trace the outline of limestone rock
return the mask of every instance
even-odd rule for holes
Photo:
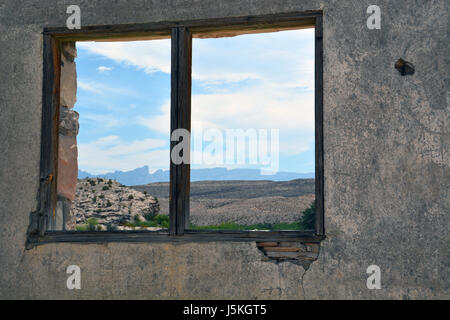
[[[72,61],[77,57],[77,53],[76,44],[74,41],[69,41],[67,42],[62,42],[61,49],[62,53],[65,55],[68,60]]]
[[[74,60],[76,53],[75,45],[68,43],[62,46],[61,63],[60,90],[60,104],[69,108],[73,108],[76,102],[77,82],[76,64]]]
[[[158,214],[160,210],[159,202],[155,197],[122,185],[115,181],[99,178],[87,178],[78,180],[75,200],[73,204],[73,211],[77,224],[85,224],[89,218],[94,218],[99,224],[99,229],[105,230],[108,225],[114,225],[119,230],[127,230],[121,224],[147,221],[146,217]]]
[[[60,106],[60,115],[59,134],[62,135],[66,135],[75,136],[78,134],[79,128],[79,116],[78,112],[72,110],[65,106]]]
[[[78,171],[77,158],[78,157],[77,144],[76,136],[69,136],[59,135],[58,156],[57,191],[58,195],[62,196],[71,201],[75,199],[77,180]]]

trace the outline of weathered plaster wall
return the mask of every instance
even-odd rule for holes
[[[251,0],[204,1],[196,0],[142,1],[79,0],[83,25],[112,24],[236,16],[320,9],[324,10],[324,42],[325,220],[328,239],[323,242],[319,258],[307,271],[294,264],[265,262],[255,243],[127,244],[58,244],[44,245],[28,251],[24,249],[30,212],[35,211],[38,185],[42,82],[42,29],[46,26],[65,26],[67,6],[73,1],[25,1],[8,0],[0,2],[0,177],[0,298],[305,298],[449,298],[449,209],[448,58],[448,1],[326,0]],[[82,270],[82,290],[67,290],[65,269],[70,264],[78,264]],[[382,273],[382,290],[366,289],[366,267],[372,264],[380,265]],[[371,4],[380,5],[382,12],[381,30],[368,30],[366,26],[366,9]],[[400,56],[416,66],[415,76],[401,77],[393,66]]]

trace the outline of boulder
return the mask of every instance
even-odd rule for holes
[[[109,225],[113,225],[117,228],[126,223],[133,223],[146,221],[148,218],[160,213],[160,206],[158,200],[152,196],[120,184],[118,181],[99,178],[87,178],[78,180],[75,200],[72,208],[77,224],[85,224],[89,218],[96,219],[101,229]]]

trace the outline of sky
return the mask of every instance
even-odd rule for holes
[[[252,138],[258,147],[262,137],[259,130],[267,130],[269,139],[268,146],[279,141],[277,171],[314,172],[314,29],[297,30],[212,39],[193,39],[192,78],[192,155],[196,160],[190,168],[222,167],[233,168],[263,168],[269,165],[257,157],[251,157],[242,149],[237,151],[245,155],[244,163],[216,162],[197,161],[209,153],[210,159],[220,159],[227,151],[225,144],[221,149],[217,134],[221,134],[225,143],[227,130],[233,129],[254,130],[257,136]],[[118,170],[125,171],[148,165],[151,172],[169,168],[170,115],[170,39],[158,40],[121,42],[77,42],[78,56],[76,60],[77,70],[77,101],[74,109],[80,113],[80,129],[78,137],[79,169],[95,174]],[[274,131],[278,132],[279,140],[270,138]],[[194,141],[203,141],[201,145]]]

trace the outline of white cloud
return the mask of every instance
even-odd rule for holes
[[[169,156],[168,141],[160,139],[148,139],[129,141],[123,141],[117,136],[112,135],[103,137],[88,143],[80,143],[78,146],[79,154],[78,159],[80,168],[94,174],[104,173],[109,171],[120,170],[131,170],[148,164],[153,170],[161,168],[167,169],[169,164]]]
[[[224,70],[213,72],[199,72],[194,69],[192,76],[193,80],[198,80],[202,82],[202,85],[217,85],[227,83],[239,82],[247,80],[260,80],[263,78],[259,75],[254,73],[236,72],[228,72]]]
[[[108,114],[85,113],[84,114],[83,112],[80,116],[80,121],[82,124],[85,120],[97,122],[96,126],[97,125],[99,125],[105,128],[110,128],[115,127],[121,124],[122,123],[123,125],[123,121],[121,121],[112,115]]]
[[[260,80],[264,82],[285,87],[305,87],[311,91],[314,86],[314,29],[306,29],[251,35],[244,35],[230,38],[210,39],[193,39],[193,79],[202,81],[206,85],[216,84],[219,80],[226,83],[248,80]]]
[[[287,155],[294,155],[309,150],[314,144],[314,96],[310,93],[300,93],[294,94],[268,88],[262,90],[266,93],[262,96],[259,91],[246,89],[237,93],[193,95],[192,100],[192,134],[197,135],[201,130],[205,131],[212,128],[219,129],[224,135],[226,129],[280,129],[280,153]],[[160,115],[152,117],[141,117],[137,119],[138,124],[145,126],[169,137],[170,123],[170,104],[167,102],[162,105]],[[192,142],[196,138],[192,137]]]
[[[314,57],[314,29],[306,29],[251,35],[245,35],[232,38],[210,39],[193,39],[193,79],[201,81],[203,85],[216,85],[220,83],[229,83],[247,80],[263,80],[278,83],[283,86],[296,86],[313,88]],[[137,67],[148,73],[159,71],[170,74],[171,52],[171,46],[170,39],[159,40],[116,42],[77,42],[77,48],[100,55],[117,62]],[[271,66],[276,64],[275,69]]]
[[[314,140],[314,95],[310,93],[293,93],[291,89],[273,87],[269,85],[255,89],[247,88],[237,92],[227,93],[194,95],[192,99],[192,121],[204,129],[210,128],[229,129],[280,129],[280,152],[289,155],[298,154],[309,149]],[[195,126],[193,126],[193,134],[195,134]]]
[[[237,92],[227,93],[193,95],[192,100],[192,117],[193,121],[200,121],[210,123],[214,123],[221,128],[267,128],[290,129],[303,128],[307,130],[313,128],[314,124],[314,97],[312,93],[297,93],[289,92],[289,89],[274,88],[270,86],[259,87],[256,89],[245,89]]]
[[[98,54],[115,61],[138,67],[148,73],[159,71],[166,73],[170,73],[171,49],[170,39],[166,39],[162,40],[141,41],[119,42],[78,42],[77,47],[88,51],[92,53]]]
[[[200,80],[203,85],[209,86],[206,94],[196,94],[192,96],[192,122],[202,123],[203,128],[214,127],[222,129],[280,129],[280,154],[295,155],[311,149],[314,142],[314,29],[308,29],[253,35],[246,35],[233,38],[209,39],[193,39],[193,69],[194,79]],[[238,81],[251,80],[234,86],[229,83]],[[232,89],[224,92],[223,87]],[[195,134],[195,125],[192,132]]]
[[[108,71],[111,71],[113,68],[112,67],[100,66],[96,69],[101,73]]]
[[[295,155],[308,150],[314,146],[314,30],[299,30],[222,39],[193,39],[193,73],[194,85],[199,84],[207,93],[192,95],[192,126],[194,135],[198,127],[224,129],[280,129],[280,153],[287,155]],[[143,149],[150,141],[135,141],[127,143],[114,136],[80,146],[80,165],[91,166],[91,170],[129,170],[147,164],[154,170],[155,166],[167,168],[169,154],[168,150]],[[95,53],[117,62],[136,67],[148,73],[159,71],[170,74],[170,40],[151,40],[153,41],[104,43],[82,42],[77,44],[80,49]],[[141,116],[134,119],[137,123],[169,137],[170,123],[170,101],[166,101],[160,107],[160,114],[151,117]],[[79,87],[84,90],[105,95],[120,93],[120,88],[109,88],[102,84],[79,81]]]
[[[141,116],[137,118],[137,123],[155,131],[164,134],[168,137],[170,136],[170,101],[166,101],[160,108],[160,114],[156,116],[147,117]]]
[[[79,89],[92,93],[96,95],[108,96],[109,97],[113,95],[117,96],[119,95],[124,96],[135,97],[139,97],[142,95],[129,87],[118,87],[107,85],[107,84],[94,81],[86,80],[81,78],[77,80],[77,85]]]
[[[314,94],[309,92],[295,92],[290,88],[283,88],[267,84],[256,88],[244,88],[236,92],[224,93],[198,94],[192,96],[192,133],[196,135],[196,130],[216,128],[221,130],[232,129],[280,129],[280,152],[291,155],[300,153],[309,149],[314,140]],[[137,117],[137,123],[169,137],[170,127],[170,104],[167,100],[161,107],[159,115],[150,117]]]
[[[79,89],[90,92],[96,94],[101,94],[102,92],[98,85],[94,83],[90,82],[85,82],[79,79],[78,78],[77,85],[78,89]]]

